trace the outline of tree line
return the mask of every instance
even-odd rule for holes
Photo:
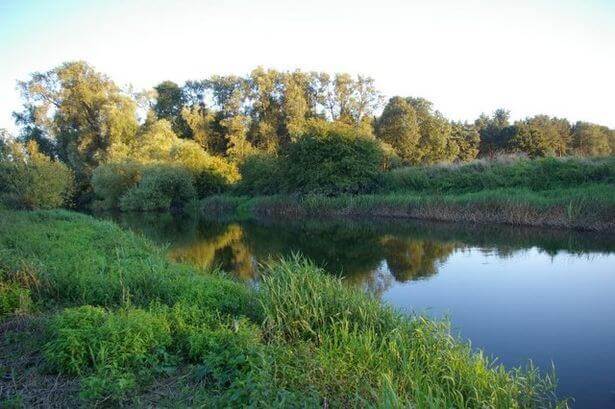
[[[371,78],[340,73],[332,75],[320,72],[287,71],[257,68],[246,76],[218,75],[180,85],[166,80],[150,90],[137,93],[122,89],[109,78],[84,62],[68,62],[45,72],[37,72],[19,84],[24,106],[13,115],[20,131],[17,140],[21,143],[35,142],[40,153],[65,164],[75,175],[77,198],[86,204],[97,196],[92,181],[113,174],[132,180],[133,185],[160,163],[176,165],[188,171],[199,196],[217,192],[238,181],[247,172],[258,172],[275,166],[292,167],[294,161],[305,162],[311,154],[316,166],[330,159],[332,169],[328,176],[362,167],[363,158],[383,171],[397,166],[464,161],[506,153],[524,153],[530,156],[601,156],[615,153],[615,129],[585,122],[571,123],[564,119],[540,115],[511,123],[509,111],[500,108],[491,115],[482,115],[472,123],[449,121],[424,98],[394,96],[386,102]],[[302,191],[311,176],[322,177],[306,171],[307,177],[302,177],[300,169],[285,169],[284,178],[296,178],[289,188]],[[126,164],[133,167],[132,179],[128,170],[96,169],[100,166]],[[344,150],[355,155],[348,166],[344,165]],[[347,191],[360,190],[360,186],[349,182]],[[319,190],[326,193],[339,187],[334,184]],[[116,177],[115,183],[131,184]],[[4,161],[13,156],[4,153]]]

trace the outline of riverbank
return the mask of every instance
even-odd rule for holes
[[[232,280],[223,273],[170,262],[163,251],[141,237],[120,229],[117,225],[67,211],[33,212],[0,212],[0,296],[2,306],[0,354],[3,358],[0,401],[3,405],[65,407],[84,405],[130,406],[223,407],[251,404],[258,407],[542,407],[555,405],[550,379],[539,376],[535,369],[509,371],[452,337],[446,324],[419,317],[402,316],[364,293],[347,287],[308,262],[297,257],[262,266],[262,282],[257,289]]]
[[[280,195],[251,197],[222,195],[206,198],[201,203],[202,214],[246,219],[253,218],[284,217],[288,218],[303,217],[334,217],[347,216],[409,218],[444,221],[553,227],[606,232],[615,232],[615,188],[610,183],[585,184],[577,188],[563,188],[536,191],[524,188],[493,189],[475,192],[447,194],[437,193],[401,193],[362,195],[346,195],[331,197],[315,195],[301,196]]]

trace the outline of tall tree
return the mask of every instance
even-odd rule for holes
[[[510,146],[512,150],[526,153],[532,157],[539,156],[546,156],[550,155],[559,156],[566,154],[568,145],[571,137],[571,127],[567,121],[549,117],[545,115],[538,115],[515,123],[515,131],[510,141]]]
[[[429,101],[423,98],[416,98],[410,97],[406,99],[416,112],[420,135],[417,155],[418,163],[434,163],[442,161],[452,161],[457,155],[458,149],[451,139],[451,126],[441,113],[433,110],[433,104]]]
[[[451,138],[458,148],[458,153],[457,158],[461,161],[465,162],[470,161],[476,158],[479,152],[480,135],[476,127],[468,123],[452,122],[451,125]]]
[[[179,137],[190,138],[193,136],[190,127],[183,116],[182,113],[187,104],[187,98],[184,94],[184,90],[175,83],[171,81],[165,81],[154,87],[157,96],[153,109],[159,119],[166,119],[171,123],[173,130]]]
[[[515,129],[510,123],[510,112],[500,108],[495,111],[493,115],[489,117],[483,114],[476,120],[475,124],[480,134],[480,156],[490,156],[507,151],[510,145],[510,140],[514,135]]]
[[[395,96],[390,99],[384,109],[382,114],[376,122],[376,136],[394,148],[399,157],[408,162],[412,163],[418,161],[418,154],[417,150],[420,139],[420,132],[416,112],[412,106],[403,97]]]
[[[137,128],[135,102],[121,91],[108,77],[96,71],[85,62],[69,62],[46,72],[33,73],[30,80],[19,83],[24,101],[24,112],[30,111],[35,113],[29,124],[38,128],[44,136],[53,140],[57,145],[58,156],[70,166],[75,172],[81,193],[88,190],[91,172],[100,163],[106,160],[114,145],[131,143]]]
[[[275,152],[281,144],[279,138],[281,127],[282,114],[281,110],[282,100],[282,87],[281,74],[274,70],[265,70],[260,67],[251,72],[247,82],[249,88],[248,95],[251,102],[249,112],[251,119],[251,124],[248,137],[255,147],[267,152]]]
[[[308,75],[300,71],[284,74],[283,81],[284,91],[282,101],[282,109],[284,132],[288,139],[293,141],[305,131],[308,118],[312,115],[310,101],[311,96],[310,87],[310,79]]]

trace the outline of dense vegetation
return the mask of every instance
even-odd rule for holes
[[[329,195],[374,192],[380,178],[390,181],[405,175],[431,171],[415,170],[412,166],[464,162],[506,154],[526,155],[533,158],[547,156],[609,156],[615,152],[615,130],[581,121],[571,125],[567,120],[540,115],[511,123],[508,111],[499,108],[492,116],[482,115],[473,123],[450,122],[424,98],[394,96],[385,104],[372,79],[367,77],[299,71],[283,72],[258,68],[246,76],[215,76],[179,85],[166,80],[152,90],[134,94],[122,90],[109,78],[84,62],[69,62],[45,72],[38,72],[19,84],[23,97],[23,108],[14,115],[21,132],[16,138],[21,143],[36,142],[41,152],[55,163],[62,163],[73,172],[76,186],[73,202],[77,207],[114,208],[150,210],[182,206],[191,200],[225,192],[254,195],[319,193]],[[57,200],[50,204],[34,202],[27,206],[39,208],[57,206]],[[8,137],[4,131],[0,149],[6,150]],[[410,165],[408,170],[393,170]]]
[[[3,333],[0,349],[3,358],[2,405],[47,406],[105,405],[234,407],[244,405],[255,407],[548,407],[556,404],[552,395],[552,379],[540,376],[535,369],[508,371],[450,336],[446,325],[419,317],[405,317],[360,291],[343,286],[339,280],[329,277],[311,263],[296,257],[263,266],[261,285],[253,289],[213,272],[206,274],[191,267],[167,261],[165,254],[144,239],[119,229],[116,225],[66,211],[44,212],[3,212],[0,218],[0,293]]]
[[[268,187],[267,196],[250,197],[241,189],[234,195],[221,195],[209,197],[202,201],[203,213],[244,218],[261,218],[275,216],[387,216],[454,221],[561,227],[590,230],[615,232],[615,161],[612,157],[597,159],[545,158],[532,160],[504,157],[496,160],[480,160],[465,164],[406,167],[379,174],[368,194],[327,196],[319,195],[296,196],[284,194],[283,183]]]
[[[31,141],[24,145],[16,142],[8,143],[0,152],[0,203],[17,209],[47,209],[61,207],[70,204],[73,188],[73,174],[67,166],[60,162],[51,159],[40,152],[35,141]]]

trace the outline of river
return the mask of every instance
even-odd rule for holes
[[[478,226],[405,220],[319,220],[244,222],[227,222],[196,219],[192,217],[142,213],[138,214],[106,214],[98,216],[112,219],[122,226],[141,233],[159,244],[168,245],[171,258],[206,268],[218,266],[244,280],[255,280],[258,276],[259,264],[280,256],[300,252],[333,274],[343,277],[347,284],[364,288],[404,312],[416,312],[449,319],[454,333],[509,367],[526,365],[530,360],[544,370],[555,367],[558,379],[558,397],[574,397],[574,408],[615,408],[615,237],[592,233],[504,226]]]

